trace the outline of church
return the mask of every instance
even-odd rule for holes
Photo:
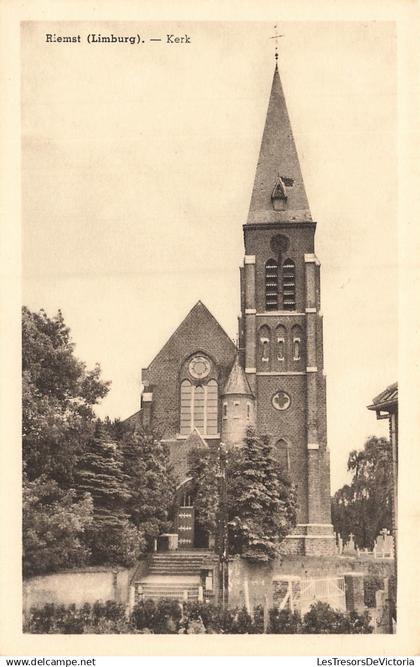
[[[143,389],[140,412],[133,416],[145,426],[157,428],[167,444],[178,483],[175,529],[178,551],[213,547],[196,525],[188,475],[188,453],[193,447],[216,448],[222,443],[228,448],[241,446],[248,426],[253,426],[259,435],[268,435],[274,456],[280,461],[297,487],[298,515],[296,527],[283,543],[286,554],[309,556],[335,555],[335,545],[330,512],[330,469],[326,427],[326,380],[323,367],[323,335],[320,296],[320,263],[315,253],[314,241],[316,224],[311,215],[278,68],[276,63],[248,215],[243,227],[244,257],[240,272],[240,312],[237,346],[200,300],[194,306],[147,368],[142,369]]]

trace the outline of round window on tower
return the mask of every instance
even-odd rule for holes
[[[210,364],[209,360],[202,356],[195,356],[190,362],[188,368],[190,374],[193,378],[198,379],[204,379],[209,375],[210,371]]]
[[[277,410],[281,411],[285,410],[289,408],[291,404],[291,398],[286,392],[282,391],[277,391],[272,397],[272,406]]]
[[[289,238],[282,234],[277,234],[271,238],[270,245],[271,251],[277,255],[283,255],[289,248],[290,243]]]

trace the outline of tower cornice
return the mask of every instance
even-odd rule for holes
[[[278,222],[256,223],[246,223],[242,226],[244,231],[248,229],[257,230],[272,230],[281,229],[283,230],[292,228],[295,229],[315,229],[317,225],[317,221],[294,222],[296,221],[291,222],[279,221]]]

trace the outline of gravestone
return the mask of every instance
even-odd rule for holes
[[[350,556],[354,556],[354,558],[357,554],[357,553],[354,542],[354,538],[353,534],[350,534],[349,537],[348,541],[344,544],[342,552],[343,555]]]

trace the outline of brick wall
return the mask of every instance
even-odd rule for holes
[[[296,298],[297,308],[301,313],[305,309],[305,269],[303,261],[304,253],[314,253],[314,237],[315,223],[272,223],[268,225],[244,226],[245,250],[247,255],[256,255],[256,306],[257,312],[265,311],[265,264],[268,259],[279,259],[274,254],[270,246],[271,239],[276,234],[281,233],[287,236],[290,242],[289,248],[282,257],[282,260],[288,258],[294,261],[296,265]]]
[[[159,429],[164,439],[173,439],[179,432],[180,372],[182,364],[188,357],[197,352],[203,353],[212,360],[217,370],[217,378],[220,396],[235,358],[236,349],[234,344],[204,305],[199,301],[177,329],[143,374],[143,378],[148,384],[146,391],[153,393],[152,410],[152,423]],[[219,408],[219,421],[221,417]]]

